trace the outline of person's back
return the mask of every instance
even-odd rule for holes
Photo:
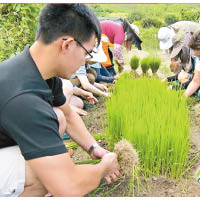
[[[116,44],[122,45],[125,37],[125,34],[122,24],[116,23],[117,22],[107,21],[104,21],[100,22],[100,23],[102,31],[102,34],[105,34],[109,39],[111,43]]]
[[[0,111],[0,148],[4,147],[19,144],[22,149],[22,153],[26,159],[31,159],[33,154],[34,156],[44,154],[45,149],[43,151],[42,148],[48,149],[48,144],[42,146],[39,140],[37,145],[35,145],[34,137],[41,133],[42,130],[37,130],[38,126],[36,125],[38,120],[42,120],[44,124],[46,119],[42,117],[42,112],[48,112],[52,114],[52,119],[54,115],[49,108],[49,105],[59,106],[60,104],[53,102],[54,100],[53,94],[55,95],[52,88],[50,88],[47,82],[51,82],[50,84],[53,87],[52,81],[56,80],[56,78],[52,78],[47,80],[48,81],[43,80],[29,52],[29,47],[27,46],[23,52],[12,58],[0,63],[0,87],[1,93],[0,100],[1,104]],[[28,124],[29,120],[33,115],[39,119],[34,119],[28,126],[24,126]],[[19,127],[17,131],[13,131],[15,126]],[[38,114],[36,115],[36,109],[33,105],[37,105],[37,110]],[[62,143],[60,143],[65,153],[66,151]],[[62,96],[63,102],[62,100],[61,105],[65,100],[65,96]],[[24,134],[28,131],[29,134],[27,138]],[[19,121],[14,118],[18,116]],[[40,152],[37,152],[40,145]],[[26,147],[29,142],[29,148]],[[55,140],[55,146],[56,144],[56,138]],[[51,136],[49,134],[49,139]],[[58,139],[59,141],[59,134]]]
[[[199,29],[200,29],[200,24],[192,21],[179,21],[169,26],[174,27],[172,28],[176,31],[174,32],[182,31],[186,32],[190,32],[194,33],[195,32]]]

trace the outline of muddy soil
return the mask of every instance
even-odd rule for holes
[[[200,197],[200,184],[196,182],[195,175],[196,171],[200,166],[200,161],[197,160],[193,165],[185,177],[180,180],[176,181],[163,176],[155,177],[144,179],[139,176],[141,185],[138,189],[137,183],[134,184],[134,189],[129,183],[130,177],[121,178],[121,179],[107,186],[103,180],[99,188],[88,195],[88,196],[101,197],[109,196],[113,197],[124,196],[133,196],[133,188],[134,190],[134,196],[143,197]],[[105,98],[99,98],[99,103],[88,110],[89,116],[82,117],[87,127],[92,134],[103,133],[107,125],[106,123],[106,119]],[[200,151],[200,117],[195,112],[195,105],[198,103],[196,102],[190,105],[190,117],[191,125],[190,129],[191,147],[190,154],[191,158],[197,155]],[[74,152],[73,159],[76,160],[86,160],[90,157],[86,154],[80,149]],[[161,55],[163,60],[168,66],[169,59],[164,55],[160,51],[160,57]],[[167,76],[160,70],[157,75],[162,78]],[[140,53],[139,55],[145,57],[149,53],[145,52]],[[130,71],[130,66],[126,65],[125,71]],[[138,69],[138,73],[140,74],[142,70]],[[104,142],[103,146],[106,142],[101,140],[100,143]],[[133,52],[136,54],[138,52]]]

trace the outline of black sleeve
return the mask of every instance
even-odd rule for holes
[[[49,79],[46,81],[49,86],[49,88],[52,90],[53,98],[54,96],[53,101],[53,106],[57,107],[62,105],[66,102],[66,98],[63,92],[62,85],[62,81],[59,77],[56,77]]]
[[[167,82],[175,81],[178,80],[178,74],[177,74],[173,76],[167,77]]]
[[[65,145],[63,143],[62,139],[59,135],[59,130],[57,117],[50,104],[49,104],[40,97],[33,94],[26,93],[18,96],[8,102],[4,108],[2,112],[0,117],[1,123],[5,133],[9,135],[13,139],[14,139],[19,146],[22,153],[25,159],[28,160],[40,157],[50,156],[67,152]]]

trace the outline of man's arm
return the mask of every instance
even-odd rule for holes
[[[65,104],[59,107],[63,112],[66,118],[67,126],[66,133],[67,131],[68,135],[86,151],[88,152],[89,148],[95,143],[96,143],[95,139],[92,136],[88,131],[84,123],[81,118],[77,113],[73,111],[67,102]]]
[[[68,153],[58,154],[60,155],[51,156],[47,156],[30,160],[28,162],[31,168],[41,182],[48,191],[54,196],[83,196],[91,191],[97,187],[99,183],[102,178],[111,174],[115,174],[116,175],[113,179],[120,175],[119,170],[119,166],[117,160],[116,154],[112,153],[109,153],[105,155],[100,163],[95,165],[74,165]]]
[[[188,97],[190,97],[200,86],[200,72],[197,70],[195,70],[193,79],[192,80],[188,86],[185,92],[185,96]]]

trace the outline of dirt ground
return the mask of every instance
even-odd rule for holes
[[[130,177],[121,178],[121,179],[110,185],[106,185],[104,180],[97,189],[87,196],[101,197],[112,196],[110,197],[127,196],[133,196],[133,188],[134,190],[134,196],[143,197],[200,197],[200,184],[196,182],[195,175],[197,169],[200,165],[200,160],[197,159],[185,177],[178,181],[167,178],[162,176],[149,178],[145,179],[139,176],[140,182],[139,189],[138,186],[138,182],[135,181],[134,188],[129,184]],[[89,116],[82,117],[87,127],[92,134],[102,133],[107,125],[106,122],[106,111],[104,102],[105,98],[99,98],[99,103],[88,110]],[[200,159],[200,113],[199,115],[195,113],[195,106],[196,102],[190,105],[190,117],[191,125],[190,130],[191,142],[190,159],[197,155]],[[81,149],[75,151],[73,156],[74,160],[88,160],[88,155],[84,153]],[[167,65],[169,62],[168,58],[160,52],[163,62]],[[162,71],[158,71],[158,76],[163,79],[166,75]],[[140,52],[139,57],[149,55],[145,52]],[[127,65],[125,70],[129,72],[130,67]],[[99,140],[100,144],[105,141]],[[137,73],[141,73],[140,68]],[[137,51],[133,53],[137,54]]]

